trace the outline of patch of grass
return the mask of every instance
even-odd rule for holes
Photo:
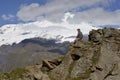
[[[79,77],[71,78],[70,75],[71,72],[69,74],[66,79],[67,80],[82,80],[86,79],[90,77],[91,71],[92,70],[88,69],[84,72],[86,73],[81,73],[77,75]],[[73,67],[72,65],[69,69],[71,71],[72,71]]]
[[[52,60],[54,62],[58,61],[61,62],[63,61],[64,57],[65,56],[61,56],[59,57],[58,57]]]
[[[18,80],[18,79],[23,77],[26,72],[27,74],[28,70],[20,68],[18,68],[10,72],[6,73],[1,73],[0,76],[0,80],[5,80],[3,79],[8,80]]]
[[[73,47],[68,50],[70,52],[74,52],[75,48],[73,48]]]
[[[69,73],[66,78],[66,80],[71,80],[70,74],[71,76],[71,71],[72,71],[75,63],[73,62],[72,62],[69,68],[68,73]]]
[[[81,73],[77,75],[79,76],[70,80],[82,80],[86,79],[90,77],[91,71],[92,70],[88,69],[84,72],[86,73]]]
[[[92,64],[95,65],[98,63],[101,51],[100,53],[101,49],[101,47],[99,45],[98,49],[97,47],[93,54],[92,60]]]

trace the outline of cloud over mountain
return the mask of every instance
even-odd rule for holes
[[[4,20],[12,20],[15,16],[10,14],[8,15],[3,14],[2,17]]]
[[[25,39],[33,38],[37,37],[49,39],[54,39],[58,42],[70,41],[70,42],[75,40],[75,36],[77,35],[76,31],[77,33],[76,29],[80,28],[84,35],[88,34],[90,30],[94,29],[98,29],[98,27],[94,27],[90,24],[82,22],[83,23],[76,24],[72,24],[68,22],[67,21],[68,18],[73,16],[72,14],[68,13],[66,13],[63,19],[64,21],[65,22],[57,23],[45,20],[43,21],[38,21],[22,24],[13,24],[5,25],[0,28],[0,46],[5,44],[6,45],[10,44],[10,45],[14,43],[18,43]]]
[[[113,0],[49,0],[46,4],[42,5],[37,4],[39,3],[34,3],[27,5],[21,5],[21,6],[18,12],[17,13],[17,17],[21,20],[26,22],[30,21],[43,20],[49,20],[55,22],[59,22],[63,21],[61,19],[67,11],[68,12],[69,12],[75,15],[74,18],[68,20],[72,22],[70,23],[77,23],[84,22],[91,23],[95,25],[108,25],[113,24],[111,25],[117,24],[119,25],[120,23],[118,22],[120,19],[120,11],[119,9],[114,11],[109,11],[105,9],[106,7],[111,6],[109,5],[115,1]]]

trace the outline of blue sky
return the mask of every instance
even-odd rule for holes
[[[33,21],[42,20],[48,20],[53,21],[60,22],[62,17],[63,17],[66,12],[70,12],[70,13],[75,15],[75,18],[68,20],[72,22],[74,21],[75,23],[84,22],[92,23],[94,25],[120,25],[120,5],[119,0],[0,0],[0,26],[7,24],[12,24],[25,23]]]
[[[120,9],[120,4],[119,0],[115,0],[111,3],[109,4],[111,5],[105,8],[110,11],[114,11]]]
[[[0,8],[0,14],[7,14],[11,13],[12,14],[16,14],[16,13],[19,9],[19,7],[23,4],[27,4],[36,3],[40,3],[38,4],[42,5],[46,3],[46,0],[0,0],[0,6],[1,10]]]
[[[6,24],[19,23],[20,22],[16,16],[15,16],[20,7],[20,6],[24,4],[25,6],[25,4],[28,5],[33,3],[37,3],[41,5],[43,5],[48,1],[46,0],[0,0],[0,17],[1,15],[0,20],[0,26]],[[15,17],[11,20],[4,20],[2,17],[2,15],[14,15]]]

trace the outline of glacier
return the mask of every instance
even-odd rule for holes
[[[91,25],[87,23],[83,22],[82,22],[79,24],[71,24],[68,22],[63,22],[57,23],[46,20],[43,21],[38,21],[26,23],[16,24],[10,24],[4,25],[1,27],[0,28],[0,46],[3,45],[12,45],[13,43],[17,43],[16,44],[21,42],[22,40],[32,38],[38,37],[43,38],[50,39],[54,39],[58,42],[70,41],[71,42],[75,40],[75,37],[70,37],[72,36],[76,36],[77,34],[76,28],[77,30],[79,27],[84,35],[89,34],[89,31],[93,29],[97,29],[100,27],[94,27]]]

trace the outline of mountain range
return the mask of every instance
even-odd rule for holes
[[[48,58],[52,58],[58,56],[65,55],[72,41],[73,42],[75,39],[75,35],[76,37],[77,33],[76,29],[80,28],[84,36],[84,40],[88,38],[89,30],[90,32],[93,28],[95,30],[101,28],[99,27],[93,27],[92,25],[83,22],[79,24],[70,24],[70,23],[65,21],[61,23],[56,23],[45,20],[44,21],[30,22],[32,23],[11,24],[5,25],[1,27],[0,28],[0,72],[5,72],[13,69],[17,67],[22,67],[35,64],[37,63],[41,63],[42,59]]]
[[[98,27],[94,27],[91,25],[87,23],[81,22],[83,23],[77,24],[71,24],[68,22],[64,22],[58,23],[52,22],[45,20],[43,21],[38,21],[29,23],[13,24],[3,25],[5,26],[0,27],[0,46],[3,45],[12,45],[14,43],[19,43],[23,40],[26,39],[40,37],[38,38],[54,39],[56,40],[56,43],[60,43],[66,41],[70,41],[70,42],[74,41],[75,37],[77,34],[77,33],[76,29],[79,28],[80,28],[83,34],[86,35],[88,34],[90,30],[94,29],[98,29]]]
[[[109,28],[103,28],[105,29],[91,30],[89,34],[88,40],[75,40],[73,44],[72,42],[71,44],[65,55],[50,59],[46,58],[48,59],[42,57],[42,63],[39,64],[39,63],[32,66],[28,66],[23,68],[17,68],[11,71],[5,73],[1,73],[0,76],[0,80],[119,80],[120,78],[120,31],[119,29]],[[33,41],[29,40],[21,42],[25,44],[27,43],[32,42],[39,44],[43,44],[44,42],[41,43],[35,42],[35,39],[32,39],[32,40]],[[36,49],[34,44],[33,46],[27,45],[23,48],[32,47],[29,52]],[[47,41],[52,43],[54,41],[53,40]],[[17,56],[15,57],[21,58],[21,56]],[[32,59],[36,59],[36,57],[32,57]],[[49,48],[51,48],[50,43],[48,46],[50,46]],[[21,61],[24,61],[22,57]],[[66,44],[62,44],[65,46],[66,46]],[[25,54],[24,52],[22,56]],[[17,61],[12,60],[15,62]],[[45,45],[44,45],[44,46],[48,47]],[[48,53],[47,56],[49,56]],[[30,61],[31,63],[33,62],[31,61]],[[45,49],[44,47],[43,49]],[[56,49],[55,51],[57,51]],[[37,52],[39,52],[38,50]],[[18,64],[17,62],[16,64]],[[60,46],[60,43],[59,44]]]
[[[26,39],[21,42],[17,44],[14,43],[13,45],[2,45],[0,48],[0,72],[4,72],[9,71],[13,69],[18,67],[22,67],[26,66],[33,65],[40,63],[42,63],[40,62],[44,59],[49,59],[59,56],[65,55],[65,54],[67,51],[69,47],[70,43],[71,42],[56,43],[55,40],[51,39],[36,38],[32,38],[30,39]]]

